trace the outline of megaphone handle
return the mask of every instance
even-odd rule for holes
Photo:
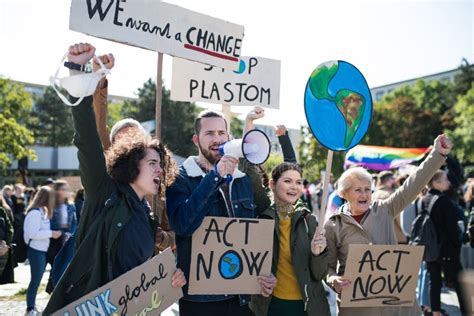
[[[233,177],[231,174],[227,174],[226,176],[226,180],[225,180],[227,184],[230,184],[231,181],[232,183]],[[217,162],[214,166],[214,170],[217,174],[218,173],[217,164],[218,164]]]

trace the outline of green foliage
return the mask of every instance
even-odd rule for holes
[[[384,146],[401,147],[425,147],[430,145],[436,136],[442,133],[443,129],[439,121],[439,117],[434,114],[428,109],[422,108],[416,105],[414,100],[409,96],[399,95],[389,101],[383,101],[374,105],[374,111],[371,126],[364,144]]]
[[[471,88],[472,84],[474,81],[474,65],[470,64],[464,57],[461,64],[458,68],[461,72],[455,78],[453,91],[454,97],[465,95]]]
[[[301,128],[302,136],[302,141],[298,147],[300,162],[303,168],[305,178],[312,182],[320,180],[321,171],[326,169],[328,150],[319,143],[313,136],[309,128],[305,126]],[[343,171],[343,167],[345,152],[334,152],[331,172],[338,177]]]
[[[471,85],[471,89],[467,91],[465,95],[459,97],[457,102],[454,107],[455,116],[454,121],[456,127],[453,131],[448,133],[453,140],[455,145],[453,149],[455,153],[462,163],[466,164],[469,163],[474,163],[474,81]]]
[[[170,91],[163,87],[162,94],[162,139],[174,153],[185,157],[196,153],[196,149],[192,141],[192,136],[194,133],[194,121],[200,109],[194,103],[174,101],[170,100]],[[141,122],[155,119],[156,89],[156,84],[151,78],[144,83],[143,87],[138,89],[138,100],[129,101],[125,101],[122,107],[122,117],[131,117]]]
[[[51,146],[55,147],[62,146],[71,146],[74,133],[74,127],[70,108],[63,103],[52,87],[47,87],[45,90],[43,95],[35,100],[28,124],[29,128],[34,131],[35,140],[37,145]]]
[[[281,154],[272,152],[269,156],[267,160],[264,164],[263,166],[266,173],[270,176],[273,169],[278,165],[282,163],[283,163],[283,157]]]
[[[0,167],[0,173],[4,173],[11,164],[12,158],[16,159],[20,159],[26,156],[36,160],[36,156],[33,150],[27,148],[27,146],[33,144],[34,140],[33,134],[24,126],[24,122],[28,116],[28,114],[31,109],[31,96],[26,92],[21,84],[15,83],[7,79],[0,78]]]
[[[124,102],[122,110],[122,114],[126,117],[131,117],[141,122],[155,119],[156,92],[156,83],[150,77],[143,85],[143,87],[139,88],[137,92],[138,100],[126,101]],[[166,104],[164,96],[162,102],[162,107]]]
[[[23,85],[14,82],[8,79],[0,78],[0,92],[1,96],[0,101],[0,113],[4,115],[7,118],[14,118],[17,120],[22,120],[27,117],[32,108],[31,95],[25,91]]]
[[[107,108],[108,112],[107,119],[107,126],[109,130],[111,129],[114,124],[124,118],[122,114],[123,110],[123,103],[109,103]]]
[[[230,127],[230,131],[231,135],[235,138],[242,138],[243,130],[243,122],[237,117],[236,116],[232,116],[231,118]]]
[[[430,145],[435,137],[445,130],[450,130],[454,128],[453,116],[454,116],[453,108],[455,101],[452,94],[452,84],[448,82],[433,81],[429,82],[419,80],[415,84],[410,86],[406,85],[399,88],[384,96],[381,101],[374,104],[374,111],[371,126],[364,142],[365,144],[385,146],[404,147],[425,147]]]

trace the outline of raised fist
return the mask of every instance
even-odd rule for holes
[[[264,117],[265,112],[263,108],[259,106],[255,106],[247,115],[246,118],[247,120],[251,120],[251,121]]]
[[[75,44],[69,47],[68,52],[68,59],[69,61],[77,64],[84,65],[86,64],[92,59],[95,54],[95,47],[90,44],[86,43],[78,43],[80,44]]]
[[[287,131],[286,127],[284,126],[286,125],[277,125],[275,131],[275,133],[277,137],[282,136],[284,136]]]
[[[111,54],[106,54],[108,55],[103,55],[96,57],[101,60],[101,61],[107,69],[111,70],[114,66],[115,63],[115,59],[113,55]],[[97,60],[94,59],[93,62],[93,71],[96,72],[99,68],[100,70],[100,65]]]
[[[445,156],[447,156],[450,152],[453,146],[453,144],[449,138],[444,134],[440,134],[434,141],[434,150]]]

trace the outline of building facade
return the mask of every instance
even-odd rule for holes
[[[437,80],[442,81],[448,81],[453,82],[456,75],[460,73],[460,69],[454,69],[443,72],[433,74],[417,78],[415,78],[398,82],[371,88],[371,92],[373,101],[380,101],[384,95],[400,87],[407,85],[413,85],[416,81],[420,80],[429,81]]]

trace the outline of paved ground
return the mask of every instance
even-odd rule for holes
[[[24,315],[26,308],[25,300],[26,289],[28,286],[30,276],[29,265],[22,264],[15,269],[15,277],[16,283],[4,285],[0,285],[0,315],[16,316],[17,315]],[[455,292],[444,289],[442,295],[443,308],[451,315],[461,315],[459,311],[457,298]],[[37,297],[37,306],[41,311],[46,306],[49,296],[44,290],[49,274],[49,265],[47,270],[44,276],[43,275],[41,290]],[[164,316],[174,316],[179,315],[179,309],[177,303],[161,314]],[[24,295],[17,294],[24,291]]]

